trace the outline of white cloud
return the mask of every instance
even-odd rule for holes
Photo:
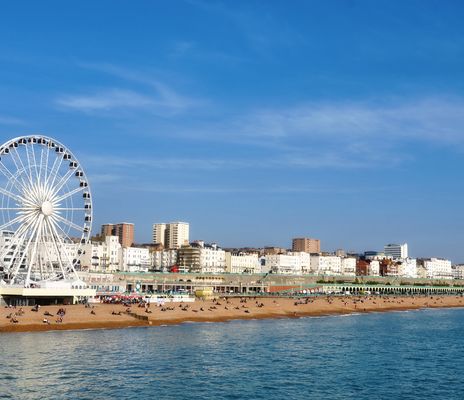
[[[3,125],[22,125],[26,123],[23,120],[13,117],[8,116],[0,115],[0,124]]]
[[[369,103],[318,103],[302,105],[283,109],[272,109],[258,110],[253,113],[242,118],[236,125],[233,131],[229,130],[228,134],[245,137],[264,137],[280,139],[295,137],[302,137],[333,140],[334,138],[345,140],[382,138],[386,140],[408,138],[419,140],[462,141],[464,137],[464,100],[459,98],[429,98],[413,101],[403,101],[381,105]]]
[[[64,96],[58,99],[57,103],[61,106],[82,111],[108,110],[122,108],[146,108],[154,105],[154,101],[149,97],[129,90],[113,89],[107,90],[88,95],[72,95]]]
[[[117,87],[101,89],[89,94],[71,94],[60,96],[55,102],[60,106],[85,112],[100,111],[126,108],[137,109],[142,109],[149,112],[166,116],[178,114],[200,106],[206,103],[199,99],[194,99],[180,93],[172,87],[158,79],[146,76],[138,71],[134,71],[116,66],[111,64],[103,64],[81,63],[80,67],[100,72],[104,74],[112,76],[124,84],[124,86],[131,85],[134,89],[121,89]]]

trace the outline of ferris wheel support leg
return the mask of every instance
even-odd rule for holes
[[[69,255],[66,250],[65,246],[55,226],[56,225],[61,231],[61,227],[57,224],[54,222],[53,218],[49,221],[51,226],[52,226],[57,238],[61,245],[67,259],[70,267],[77,280],[79,279],[79,277],[75,269],[74,268],[73,263],[69,256]]]
[[[63,265],[62,257],[55,239],[56,239],[53,228],[51,225],[50,219],[49,221],[47,218],[46,223],[47,227],[52,239],[52,242],[56,250],[57,254],[58,262],[63,275],[64,280],[66,276],[66,272],[65,269]]]
[[[19,230],[15,234],[11,240],[12,244],[15,248],[12,256],[10,262],[8,269],[8,273],[10,281],[10,284],[13,284],[20,267],[21,263],[16,267],[13,265],[18,253],[22,248],[25,241],[25,237],[24,235],[27,231],[33,224],[33,220],[27,222],[27,224],[21,226]],[[7,248],[6,252],[4,251],[0,256],[2,260],[11,248]]]
[[[13,279],[10,284],[11,285],[13,284],[16,277],[18,273],[20,267],[23,262],[25,257],[27,253],[33,238],[35,235],[38,223],[38,221],[34,221],[32,226],[32,233],[25,248],[24,247],[23,253],[18,264],[17,265],[13,274]],[[28,268],[31,268],[31,265],[29,264]]]
[[[40,215],[39,217],[37,229],[36,229],[34,234],[35,238],[32,251],[31,257],[29,262],[28,269],[25,282],[25,286],[28,287],[30,286],[30,277],[37,250],[39,233],[41,231],[43,222],[43,215]]]

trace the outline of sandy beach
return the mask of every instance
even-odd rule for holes
[[[20,332],[79,329],[120,328],[139,326],[154,326],[183,323],[187,321],[198,322],[219,322],[237,319],[292,318],[307,316],[402,310],[426,308],[464,307],[464,298],[457,296],[447,296],[401,297],[400,296],[351,297],[325,297],[297,299],[268,297],[248,298],[220,298],[216,300],[198,300],[193,303],[169,303],[161,307],[152,304],[149,308],[133,305],[129,307],[119,304],[95,304],[92,309],[82,305],[60,306],[43,306],[37,311],[32,311],[31,307],[0,309],[0,332]],[[56,314],[62,309],[66,312],[61,318]]]

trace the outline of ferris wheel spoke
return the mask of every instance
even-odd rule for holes
[[[44,149],[42,146],[40,149],[40,156],[39,167],[38,182],[41,183],[43,179],[43,178],[42,174],[45,169],[44,166]]]
[[[70,258],[65,245],[57,231],[56,226],[62,230],[63,234],[64,232],[59,225],[54,222],[54,221],[49,219],[48,221],[49,225],[53,230],[53,231],[56,236],[55,236],[60,244],[63,251],[63,252],[68,260],[69,266],[69,267],[75,275],[77,279],[79,279],[73,265],[73,261]]]
[[[54,207],[54,210],[61,211],[85,211],[90,212],[91,209],[87,208],[77,207]],[[1,211],[1,207],[0,209]]]
[[[54,198],[53,201],[57,203],[69,197],[86,189],[86,187],[79,187],[69,192],[64,194],[57,198]]]
[[[20,203],[30,205],[32,206],[33,204],[31,201],[27,200],[21,196],[15,194],[7,190],[0,187],[0,193],[13,199],[19,202]]]
[[[44,178],[43,180],[45,184],[48,180],[48,166],[49,156],[51,145],[49,141],[46,146],[46,157],[44,165]]]
[[[27,170],[22,160],[16,147],[14,147],[13,145],[11,153],[10,151],[11,157],[18,171],[20,176],[23,183],[23,189],[25,190],[30,186],[30,182],[29,184],[25,181],[23,175],[22,171],[23,172],[27,175]],[[19,165],[20,163],[21,167]]]
[[[69,242],[73,242],[72,241],[68,234],[56,221],[52,221],[52,223],[56,228],[58,233],[58,230],[63,234],[64,238],[68,240]]]
[[[54,221],[53,220],[49,222],[53,227],[58,236],[57,236],[60,243],[62,244],[63,248],[65,248],[65,245],[61,238],[61,235],[58,235],[58,230],[60,230],[66,239],[71,243],[73,243],[71,239],[68,234],[64,231],[62,227]],[[73,264],[73,263],[69,257],[69,255],[66,251],[65,253],[68,258],[68,260],[74,271]]]
[[[1,193],[21,203],[22,203],[26,200],[20,196],[10,192],[10,191],[7,190],[0,187],[0,193]]]
[[[4,246],[0,254],[0,260],[3,260],[5,256],[10,250],[11,248],[15,247],[15,249],[18,249],[18,241],[24,241],[24,236],[27,231],[31,225],[32,225],[33,221],[26,221],[26,222],[22,224],[19,228],[13,235],[10,239],[10,241],[7,246]]]
[[[56,225],[57,223],[58,222],[54,220],[57,220],[64,223],[65,224],[78,231],[82,232],[82,227],[64,218],[59,215],[55,215],[51,217],[51,219]]]
[[[33,210],[36,208],[32,207],[0,207],[0,210],[16,211],[20,212]]]
[[[44,223],[43,230],[43,235],[42,242],[44,247],[45,259],[45,269],[50,269],[53,273],[53,263],[49,247],[51,243],[46,241],[45,239],[47,235],[46,224],[47,223]],[[47,266],[47,261],[49,264],[49,266]],[[46,278],[44,275],[42,279]]]
[[[36,176],[36,178],[39,183],[40,180],[38,167],[37,169],[37,161],[35,151],[35,146],[32,145],[30,148],[31,148],[32,157],[33,161],[33,165],[35,170]]]
[[[70,169],[71,170],[67,171],[65,175],[63,175],[59,182],[58,182],[54,188],[52,188],[53,192],[51,194],[53,197],[56,196],[63,187],[71,177],[74,173],[74,171]]]
[[[0,171],[15,187],[18,191],[22,191],[25,190],[25,186],[20,183],[17,179],[15,175],[0,161]]]
[[[51,179],[55,176],[56,172],[54,172],[56,167],[57,171],[59,168],[60,167],[57,167],[57,164],[62,161],[58,158],[55,158],[48,174],[45,182],[45,186],[48,187],[50,179]]]
[[[43,264],[42,261],[43,260],[42,253],[45,251],[46,245],[44,241],[45,236],[44,231],[44,223],[42,223],[40,234],[37,240],[38,240],[38,246],[39,244],[37,259],[39,267],[39,275],[41,280],[45,279],[44,278]]]
[[[43,229],[42,228],[43,220],[44,218],[42,214],[38,217],[37,223],[37,227],[34,233],[31,237],[36,239],[33,242],[31,255],[30,257],[28,269],[25,282],[25,285],[28,286],[30,281],[30,277],[32,269],[33,266],[37,266],[37,262],[36,258],[37,248],[40,238],[39,232]]]
[[[63,157],[57,157],[54,163],[50,172],[50,174],[51,182],[47,181],[45,186],[49,189],[47,194],[53,194],[52,191],[53,188],[61,166],[63,161]]]
[[[14,269],[14,264],[17,260],[16,258],[18,254],[21,250],[23,246],[25,240],[25,236],[18,236],[16,241],[14,245],[10,245],[8,248],[3,250],[2,253],[1,260],[5,260],[4,259],[8,253],[12,251],[13,253],[9,261],[6,265],[7,265],[7,269],[10,274],[13,269]]]
[[[61,253],[59,250],[59,248],[55,239],[55,236],[52,229],[49,219],[45,219],[45,226],[50,236],[50,241],[54,248],[55,248],[58,264],[62,272],[64,278],[66,274],[61,255]]]
[[[34,181],[32,170],[33,166],[33,162],[32,157],[30,146],[27,145],[25,146],[26,150],[26,159],[27,163],[26,168],[26,173],[27,171],[29,178],[31,186],[32,185]]]
[[[38,227],[38,220],[35,220],[31,229],[31,234],[23,251],[23,254],[21,255],[19,263],[17,264],[13,273],[13,276],[16,276],[23,262],[25,257],[29,250],[30,245]],[[30,263],[28,267],[29,270],[32,266]]]
[[[8,227],[17,223],[20,222],[24,221],[27,217],[23,215],[20,215],[15,218],[6,223],[5,223],[2,225],[0,225],[0,231],[1,231]]]

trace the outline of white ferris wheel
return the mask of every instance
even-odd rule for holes
[[[89,184],[81,165],[71,151],[54,139],[39,135],[32,135],[12,139],[0,146],[0,285],[20,285],[24,287],[38,287],[44,281],[75,281],[80,279],[76,272],[83,245],[88,242],[91,233],[92,215],[92,202]]]

